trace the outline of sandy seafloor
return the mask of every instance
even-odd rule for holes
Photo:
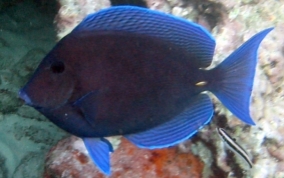
[[[257,69],[251,109],[251,113],[257,125],[253,127],[248,126],[240,122],[217,102],[216,111],[223,117],[215,117],[212,123],[206,127],[194,138],[190,148],[205,164],[203,177],[216,177],[221,178],[226,177],[284,178],[284,96],[284,84],[283,79],[284,69],[284,0],[272,0],[268,1],[260,0],[220,0],[210,1],[202,0],[198,1],[194,0],[145,0],[149,7],[190,19],[194,19],[212,31],[217,43],[215,61],[219,61],[223,59],[238,46],[254,34],[263,29],[274,26],[275,30],[265,39],[260,49],[259,62]],[[58,10],[58,5],[50,1],[34,0],[0,0],[0,178],[38,178],[42,177],[45,156],[49,149],[68,134],[58,128],[33,109],[25,105],[17,98],[18,89],[23,86],[46,53],[56,44],[56,36],[54,18]],[[215,130],[216,126],[221,126],[226,128],[248,152],[254,163],[254,168],[248,171],[246,163],[229,151],[225,149]],[[223,18],[214,17],[216,21],[207,21],[208,16],[217,15]],[[72,0],[60,0],[60,2],[72,2]],[[219,177],[215,172],[222,172]],[[66,5],[66,10],[70,7]]]
[[[32,72],[47,52],[52,48],[56,41],[56,34],[54,28],[53,22],[55,14],[55,5],[51,8],[46,6],[44,7],[39,4],[33,3],[28,1],[21,3],[6,1],[0,10],[0,102],[0,178],[38,178],[42,177],[45,155],[52,145],[56,144],[56,142],[66,134],[38,113],[33,109],[25,106],[20,107],[22,104],[17,97],[17,93],[19,89],[28,79]]]

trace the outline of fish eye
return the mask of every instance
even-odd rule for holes
[[[63,72],[65,68],[64,63],[60,61],[55,61],[57,62],[53,62],[50,67],[51,71],[54,73],[62,73]]]

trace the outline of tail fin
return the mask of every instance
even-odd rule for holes
[[[254,78],[257,61],[257,56],[258,49],[260,44],[264,38],[273,28],[269,28],[262,31],[255,35],[251,38],[234,52],[225,60],[218,66],[210,71],[210,74],[214,76],[214,75],[219,77],[214,79],[214,86],[210,87],[210,91],[214,93],[221,102],[236,116],[241,120],[246,123],[252,125],[256,125],[250,116],[249,110],[251,93],[253,85]]]

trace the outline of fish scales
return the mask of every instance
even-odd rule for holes
[[[200,89],[194,85],[202,76],[202,72],[194,61],[197,60],[195,56],[188,54],[178,46],[164,41],[157,38],[153,38],[141,35],[135,35],[119,33],[115,32],[111,33],[102,33],[91,36],[85,35],[81,38],[70,36],[63,40],[53,52],[53,54],[56,58],[70,63],[70,67],[66,65],[66,72],[70,71],[74,76],[72,80],[73,85],[80,87],[73,90],[70,99],[66,104],[71,104],[84,95],[92,91],[97,91],[97,96],[96,101],[98,103],[96,110],[96,117],[94,121],[94,130],[100,130],[96,128],[104,128],[103,133],[99,133],[85,136],[91,137],[108,136],[133,133],[145,130],[166,122],[174,116],[183,111],[192,97],[200,92]],[[68,57],[64,54],[68,50]]]

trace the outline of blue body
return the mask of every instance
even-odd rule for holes
[[[201,26],[170,15],[142,8],[127,6],[109,8],[88,16],[68,35],[59,42],[43,60],[30,80],[19,92],[20,97],[24,99],[27,104],[34,107],[61,128],[77,136],[82,137],[91,157],[100,170],[106,174],[110,174],[109,153],[112,149],[111,144],[102,137],[117,135],[122,135],[141,148],[162,148],[174,145],[190,137],[211,120],[213,112],[212,104],[208,95],[199,93],[211,90],[230,111],[245,123],[253,125],[254,123],[249,114],[249,106],[259,44],[272,28],[260,32],[240,47],[217,67],[211,70],[204,70],[211,64],[215,46],[214,38],[205,30]]]

